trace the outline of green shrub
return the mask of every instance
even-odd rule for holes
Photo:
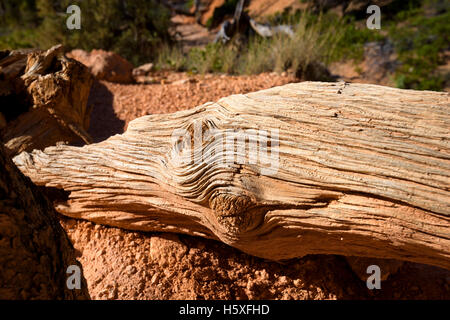
[[[445,63],[442,52],[449,49],[450,21],[450,12],[446,11],[440,14],[430,17],[425,15],[423,12],[415,10],[414,13],[404,14],[399,17],[404,19],[399,27],[399,23],[392,24],[389,30],[389,36],[394,42],[396,50],[398,54],[398,59],[401,64],[396,73],[396,83],[398,87],[425,90],[442,90],[445,82],[445,77],[436,73],[438,66]]]
[[[184,71],[186,68],[187,58],[183,53],[181,48],[177,46],[171,46],[165,43],[159,50],[156,60],[156,68],[159,69],[169,70]]]
[[[34,31],[35,30],[20,29],[12,31],[1,31],[0,29],[0,34],[5,34],[2,36],[0,36],[0,50],[3,49],[29,48],[34,47],[36,35]]]
[[[279,72],[287,70],[307,70],[311,65],[328,64],[334,55],[338,44],[342,36],[341,27],[341,22],[336,19],[334,28],[329,28],[322,15],[314,16],[308,13],[304,13],[299,16],[297,21],[291,21],[294,26],[294,36],[290,37],[283,34],[278,34],[268,39],[263,39],[255,38],[251,39],[248,50],[243,54],[242,63],[239,70],[243,73],[256,73],[266,71],[275,71]]]
[[[85,0],[81,1],[65,0],[58,1],[48,0],[13,0],[5,0],[7,4],[4,16],[8,16],[0,21],[0,28],[4,34],[0,41],[0,47],[12,49],[25,46],[39,47],[44,49],[58,43],[63,43],[68,49],[77,48],[88,50],[100,48],[117,52],[135,64],[146,62],[153,58],[155,50],[165,42],[170,41],[168,30],[170,22],[170,12],[155,0]],[[68,16],[66,12],[67,6],[77,4],[81,10],[81,30],[68,30],[66,26],[66,20]],[[21,37],[25,34],[33,34],[33,37]],[[21,12],[21,7],[26,8]]]
[[[364,56],[364,45],[369,42],[380,41],[384,40],[386,36],[382,34],[382,30],[371,30],[366,27],[365,24],[358,23],[352,18],[345,18],[340,25],[341,27],[342,36],[337,44],[337,48],[334,53],[333,60],[335,61],[344,60],[352,60],[356,63],[360,62]]]
[[[204,48],[192,48],[183,63],[178,64],[177,70],[184,69],[199,73],[216,72],[236,74],[255,74],[263,72],[293,70],[311,70],[310,66],[320,63],[326,64],[330,61],[340,37],[340,32],[326,27],[321,16],[312,19],[309,13],[305,13],[292,23],[295,25],[294,36],[290,37],[284,34],[279,34],[265,39],[258,36],[251,37],[247,43],[238,42],[239,39],[233,39],[226,46],[220,43],[208,45]],[[161,68],[168,67],[167,60],[180,60],[180,49],[169,50],[165,49],[160,52],[157,65]]]

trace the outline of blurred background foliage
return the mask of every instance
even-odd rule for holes
[[[153,57],[155,52],[162,44],[171,41],[168,30],[170,23],[170,11],[155,0],[85,0],[81,1],[65,0],[58,1],[52,0],[0,0],[0,48],[7,48],[11,49],[27,47],[47,48],[57,43],[62,43],[68,48],[81,48],[87,50],[100,49],[115,51],[135,64],[147,61]],[[82,28],[78,30],[69,30],[65,28],[67,16],[66,11],[68,5],[77,4],[81,10]]]
[[[442,90],[450,81],[448,72],[440,72],[440,67],[447,63],[450,50],[450,0],[394,0],[382,8],[381,30],[369,30],[365,23],[368,15],[365,11],[351,12],[341,16],[329,11],[298,12],[286,11],[266,18],[262,23],[293,25],[295,37],[276,36],[266,40],[251,34],[247,39],[234,39],[228,44],[210,44],[203,48],[194,48],[186,52],[170,37],[171,12],[157,0],[0,0],[0,49],[12,49],[28,47],[38,47],[44,49],[61,42],[69,49],[78,48],[86,50],[101,49],[114,51],[136,65],[153,61],[157,68],[198,73],[215,72],[238,74],[249,74],[270,71],[285,71],[295,69],[300,77],[312,72],[320,80],[326,79],[322,69],[334,61],[353,61],[356,66],[364,57],[364,46],[370,42],[388,42],[393,44],[399,65],[395,72],[393,80],[397,87],[426,90]],[[68,30],[65,26],[68,15],[65,10],[71,3],[80,6],[82,14],[82,30]],[[227,0],[222,7],[217,8],[207,26],[212,27],[220,25],[224,17],[233,13],[237,0]],[[185,8],[191,8],[194,1],[188,0]]]

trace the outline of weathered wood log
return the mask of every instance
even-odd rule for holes
[[[363,84],[303,82],[243,95],[235,95],[182,112],[147,116],[131,121],[125,134],[112,136],[103,142],[82,147],[58,146],[21,154],[13,159],[19,168],[38,185],[63,189],[69,193],[68,199],[56,202],[56,209],[64,215],[134,230],[176,232],[216,239],[256,256],[277,260],[302,256],[306,254],[335,254],[407,260],[450,268],[450,114],[449,93],[406,90]]]
[[[80,277],[81,288],[77,289],[69,289],[66,283],[69,275],[65,272],[70,265],[81,267],[75,256],[75,251],[64,231],[57,220],[55,211],[52,204],[36,186],[18,170],[10,159],[6,156],[3,146],[0,145],[0,299],[85,299],[89,298],[86,282],[81,272]]]
[[[34,50],[20,50],[8,52],[3,52],[3,59],[0,59],[0,139],[5,145],[8,155],[15,155],[23,151],[31,151],[35,149],[42,149],[58,142],[73,143],[87,143],[92,141],[86,131],[89,127],[90,111],[87,105],[87,101],[93,78],[86,67],[74,60],[65,58],[62,45],[52,47],[48,51]]]

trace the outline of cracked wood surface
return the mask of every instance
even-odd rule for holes
[[[449,93],[403,90],[374,85],[338,83],[301,82],[243,95],[235,95],[185,111],[141,117],[131,122],[125,134],[113,136],[102,142],[81,147],[56,146],[21,154],[14,159],[16,165],[38,185],[63,189],[70,195],[54,203],[58,212],[68,216],[133,230],[175,232],[217,239],[250,254],[274,260],[287,259],[308,254],[336,254],[400,259],[435,265],[450,269],[450,148],[449,144],[450,112]],[[237,148],[228,138],[244,130],[248,144],[261,141],[261,129],[269,132],[267,153],[258,153],[258,161],[252,161],[250,148]],[[184,129],[192,138],[173,138],[174,131]],[[209,161],[194,161],[209,153]],[[199,143],[197,132],[203,132],[203,140]],[[184,163],[176,155],[185,154]]]
[[[0,139],[4,144],[8,155],[13,156],[23,151],[30,151],[44,148],[62,141],[73,143],[89,143],[91,139],[86,131],[89,126],[90,112],[87,102],[93,78],[86,67],[77,61],[67,58],[63,55],[64,49],[62,45],[57,45],[45,51],[32,49],[28,50],[0,51],[0,75]]]

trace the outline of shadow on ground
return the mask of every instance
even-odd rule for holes
[[[99,142],[104,140],[115,134],[120,134],[124,132],[124,128],[125,122],[117,117],[113,108],[113,95],[105,85],[98,81],[95,81],[91,88],[91,92],[88,100],[88,104],[92,109],[89,131],[88,131],[94,142]]]

